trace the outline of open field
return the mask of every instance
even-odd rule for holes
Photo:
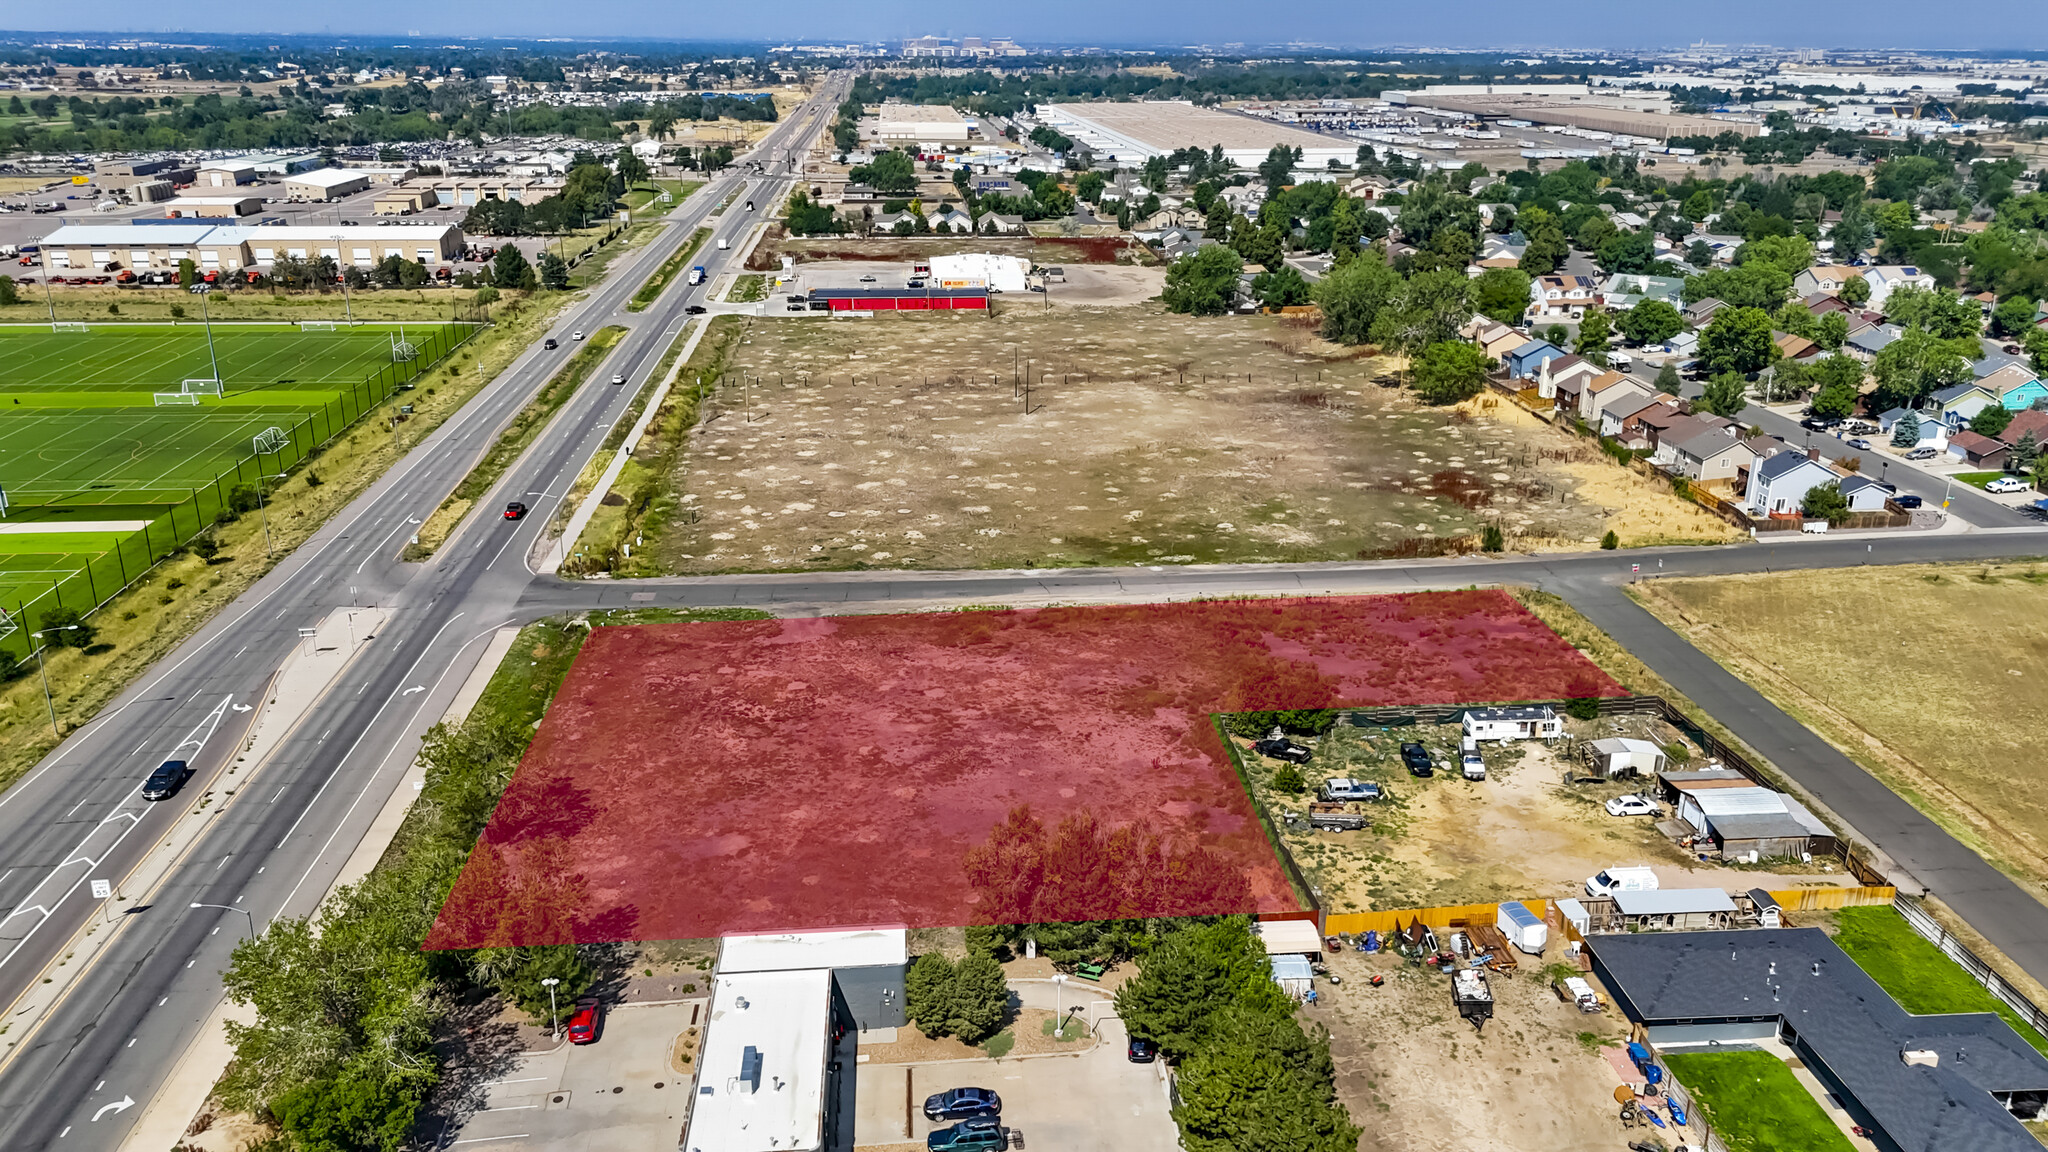
[[[0,387],[0,406],[38,392],[129,392],[176,391],[183,380],[213,378],[215,362],[227,393],[278,387],[316,390],[329,381],[351,386],[392,361],[392,340],[400,334],[399,326],[340,327],[332,331],[303,331],[294,325],[220,324],[209,329],[198,324],[93,324],[87,332],[53,332],[46,326],[0,326],[0,357],[9,367]]]
[[[2040,897],[2048,897],[2048,778],[2013,766],[2031,763],[2048,714],[2048,570],[2037,565],[1886,567],[1651,582],[1635,590],[1651,610]]]
[[[1672,1073],[1691,1091],[1697,1104],[1731,1152],[1852,1152],[1853,1146],[1779,1057],[1764,1051],[1672,1053],[1665,1057]]]
[[[1775,862],[1780,872],[1723,868],[1701,862],[1656,830],[1651,817],[1614,818],[1601,807],[1609,798],[1652,788],[1654,781],[1624,779],[1596,784],[1572,783],[1564,755],[1535,741],[1481,747],[1489,778],[1467,782],[1458,771],[1459,724],[1360,729],[1341,722],[1314,743],[1315,759],[1299,770],[1309,790],[1295,795],[1276,790],[1273,773],[1281,764],[1249,752],[1249,741],[1234,737],[1259,802],[1273,817],[1289,852],[1332,913],[1498,902],[1516,898],[1579,895],[1585,879],[1612,865],[1654,865],[1666,887],[1793,887],[1805,883],[1840,883],[1843,873],[1828,875],[1795,863]],[[1287,824],[1281,812],[1305,813],[1313,788],[1332,776],[1378,782],[1386,794],[1377,802],[1346,805],[1373,822],[1367,831],[1325,831]],[[1585,739],[1622,735],[1649,739],[1667,747],[1684,745],[1681,734],[1654,717],[1629,716],[1596,721],[1568,721],[1568,734]],[[1412,778],[1399,761],[1400,743],[1421,741],[1440,765],[1434,777]]]
[[[701,937],[784,926],[901,923],[914,927],[1293,909],[1298,903],[1218,738],[1210,713],[1346,703],[1451,702],[1613,694],[1619,690],[1501,592],[1456,592],[1409,596],[845,617],[722,625],[599,629],[584,648],[440,918],[431,946]],[[1034,872],[984,861],[1024,859],[1050,842],[1062,851],[1147,855],[1150,865]],[[830,786],[792,789],[789,783],[830,764]]]
[[[1716,519],[1600,457],[1588,443],[1503,416],[1506,407],[1485,396],[1459,409],[1426,409],[1385,380],[1386,361],[1320,342],[1311,332],[1273,318],[1199,319],[1165,314],[1155,306],[1045,311],[1025,304],[990,316],[887,315],[865,320],[752,320],[672,482],[683,514],[617,572],[634,575],[818,567],[1044,567],[1105,564],[1328,560],[1466,549],[1483,523],[1499,523],[1513,547],[1533,550],[1593,547],[1616,516],[1645,507],[1701,523],[1711,539],[1727,531]],[[1027,415],[1016,381],[1032,379]]]
[[[463,289],[438,288],[353,290],[346,301],[340,289],[286,293],[246,289],[209,292],[203,311],[216,323],[240,321],[269,322],[324,321],[343,322],[351,312],[358,322],[403,321],[447,321],[456,306],[467,303],[471,294]],[[179,320],[196,325],[202,317],[201,299],[175,287],[53,286],[23,286],[16,306],[0,307],[0,324],[44,324],[53,305],[57,320],[98,324]]]

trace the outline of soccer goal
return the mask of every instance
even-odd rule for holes
[[[20,626],[16,620],[3,609],[0,609],[0,639],[4,639],[20,630]]]
[[[182,390],[185,394],[220,396],[224,395],[222,382],[217,379],[204,379],[196,378],[183,381]]]
[[[391,355],[394,362],[406,362],[416,359],[419,355],[419,351],[415,344],[394,335],[391,339]]]
[[[289,438],[282,429],[273,426],[256,435],[253,439],[254,452],[258,455],[279,452],[289,443]]]
[[[176,392],[172,393],[156,392],[153,396],[155,406],[198,406],[200,402],[200,394],[188,392]]]
[[[297,323],[302,332],[321,331],[335,331],[339,327],[338,322],[327,320],[301,321]]]
[[[90,325],[84,322],[67,322],[57,321],[51,323],[52,333],[89,333]]]

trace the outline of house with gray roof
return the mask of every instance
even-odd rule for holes
[[[1845,341],[1842,351],[1854,358],[1867,363],[1871,362],[1883,348],[1901,336],[1904,330],[1897,325],[1883,324],[1851,333]]]
[[[1940,416],[1952,430],[1967,426],[1972,418],[1985,409],[1997,405],[1997,397],[1988,389],[1974,382],[1953,385],[1932,393],[1923,404],[1924,409]]]
[[[1910,1014],[1817,927],[1604,935],[1587,937],[1594,973],[1629,1021],[1643,1025],[1651,1043],[1666,1051],[1715,1045],[1723,1049],[1774,1039],[1787,1045],[1882,1152],[2039,1152],[2040,1144],[2020,1121],[2038,1117],[2048,1099],[2048,1061],[1995,1013]]]
[[[1726,479],[1740,487],[1746,486],[1745,474],[1762,453],[1764,444],[1771,443],[1764,438],[1741,439],[1718,429],[1702,432],[1672,443],[1673,451],[1669,469],[1703,485]]]
[[[1797,515],[1808,492],[1814,488],[1838,481],[1841,477],[1819,459],[1817,449],[1804,452],[1789,449],[1763,459],[1750,469],[1744,502],[1752,516]]]
[[[1839,486],[1848,502],[1850,510],[1856,512],[1883,511],[1885,503],[1896,492],[1895,488],[1873,477],[1859,474],[1853,474],[1842,479]]]

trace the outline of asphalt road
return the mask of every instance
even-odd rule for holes
[[[281,746],[254,785],[208,807],[210,825],[149,906],[123,915],[116,939],[40,1028],[0,1035],[0,1149],[115,1149],[140,1110],[106,1108],[127,1099],[146,1103],[220,995],[218,974],[248,922],[238,913],[189,909],[194,902],[249,909],[256,923],[311,912],[476,660],[488,633],[509,619],[531,576],[525,557],[580,469],[618,419],[710,283],[745,259],[741,237],[778,203],[792,178],[788,152],[813,140],[845,82],[837,79],[750,154],[668,215],[673,225],[638,252],[625,257],[552,331],[562,349],[531,349],[315,536],[0,799],[0,1003],[13,1004],[81,925],[102,911],[85,881],[123,876],[197,800],[243,736],[266,683],[305,627],[350,603],[381,604],[390,620]],[[574,348],[567,333],[617,323],[631,329],[533,445],[427,564],[400,564],[396,556],[408,537]],[[654,306],[636,315],[623,308],[645,277],[707,220],[716,230],[699,257],[710,274],[703,288],[675,282]],[[175,752],[199,770],[177,800],[151,806],[135,794],[143,777]],[[513,498],[533,508],[524,521],[508,524],[494,514]],[[614,372],[627,375],[627,387],[605,385]],[[730,206],[714,221],[709,213],[730,194]]]

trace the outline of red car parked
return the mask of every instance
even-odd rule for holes
[[[603,1012],[601,1002],[595,998],[585,998],[579,1000],[567,1027],[567,1038],[571,1044],[588,1044],[596,1041],[602,1021]]]

